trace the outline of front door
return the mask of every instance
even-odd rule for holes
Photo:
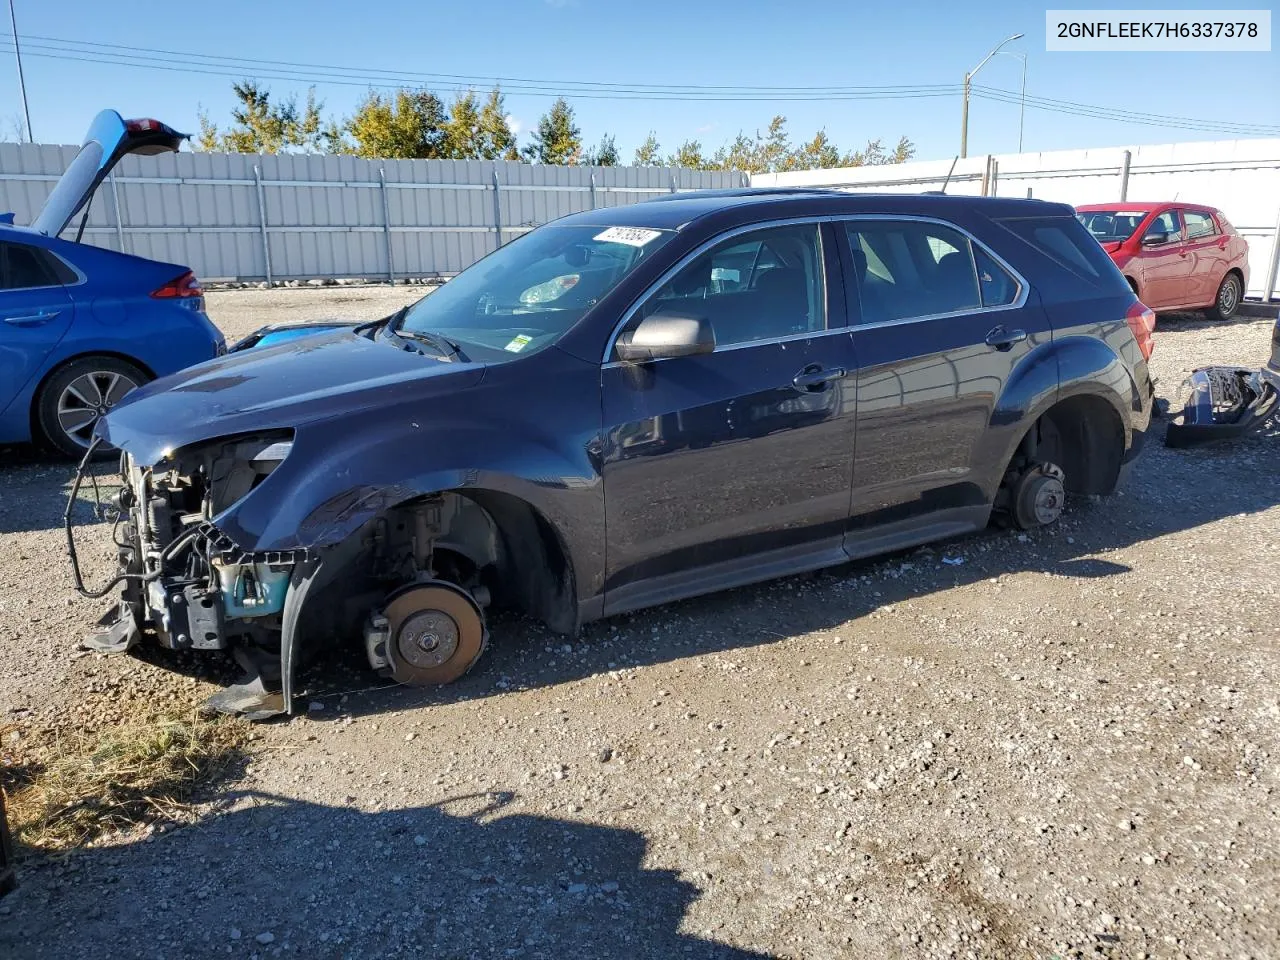
[[[607,554],[606,612],[614,612],[839,561],[848,505],[853,451],[855,363],[841,296],[828,297],[828,278],[840,276],[829,227],[803,222],[739,233],[694,256],[640,306],[624,327],[624,333],[652,313],[669,308],[698,312],[711,321],[718,342],[714,353],[642,363],[607,362],[602,370]]]
[[[46,358],[65,334],[71,322],[74,306],[64,287],[59,283],[45,251],[25,243],[0,241],[0,410],[4,410],[40,368]]]
[[[993,490],[1005,465],[976,462],[997,402],[1014,366],[1038,345],[1052,340],[1052,329],[1041,307],[1028,304],[1026,284],[992,254],[954,227],[931,221],[867,218],[843,223],[844,255],[852,278],[853,343],[860,364],[857,387],[858,434],[847,550],[852,555],[865,555],[984,525]]]
[[[1181,220],[1176,210],[1167,210],[1152,220],[1144,232],[1144,239],[1136,256],[1140,263],[1142,301],[1155,311],[1185,304],[1185,292],[1193,262],[1188,254]],[[1166,237],[1162,242],[1150,243],[1161,236]]]

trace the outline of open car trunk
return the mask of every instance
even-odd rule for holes
[[[148,119],[124,120],[116,111],[108,109],[99,113],[93,120],[80,150],[58,181],[31,225],[32,230],[48,236],[57,236],[88,203],[96,189],[122,157],[131,153],[146,155],[178,151],[181,142],[188,137],[155,120]]]

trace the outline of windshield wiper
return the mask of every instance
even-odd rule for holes
[[[464,362],[470,362],[458,343],[438,333],[422,331],[413,331],[393,328],[396,335],[403,338],[427,343],[439,350],[449,361],[458,360]]]

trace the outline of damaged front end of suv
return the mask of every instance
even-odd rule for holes
[[[399,682],[421,685],[446,683],[464,674],[483,652],[489,638],[484,614],[491,595],[485,581],[499,569],[504,549],[488,512],[466,497],[451,493],[418,497],[384,512],[380,498],[368,498],[377,515],[354,528],[338,522],[318,547],[254,550],[244,548],[228,530],[236,529],[238,511],[285,461],[294,443],[290,431],[265,431],[191,445],[146,465],[123,453],[119,490],[101,509],[112,522],[119,570],[107,586],[90,591],[81,576],[71,512],[87,477],[92,454],[81,464],[66,511],[66,534],[77,588],[84,596],[101,597],[119,589],[119,606],[111,627],[85,640],[87,649],[118,654],[147,639],[171,651],[228,651],[244,671],[242,680],[209,699],[210,708],[260,719],[291,710],[300,630],[309,638],[362,636],[370,666]],[[342,515],[357,522],[366,511],[349,499]]]
[[[279,695],[267,691],[279,677],[272,658],[254,655],[279,644],[285,603],[292,572],[309,557],[306,548],[255,553],[245,551],[219,529],[214,520],[254,490],[285,459],[292,445],[292,432],[265,432],[202,444],[165,457],[153,465],[139,464],[126,452],[120,460],[120,487],[105,510],[113,523],[118,562],[118,574],[105,588],[89,591],[81,579],[71,514],[95,449],[85,458],[75,480],[66,516],[67,541],[77,588],[85,596],[103,596],[119,586],[120,602],[117,618],[107,631],[86,639],[86,647],[105,653],[125,652],[151,633],[161,647],[173,650],[233,650],[248,674],[242,689],[229,690],[228,695],[251,714],[280,713],[284,707]],[[255,705],[245,702],[246,696],[261,701]]]

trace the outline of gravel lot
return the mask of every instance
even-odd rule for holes
[[[1280,430],[1210,450],[1168,451],[1156,439],[1121,496],[1076,504],[1058,527],[1029,536],[1002,531],[602,622],[570,642],[519,621],[498,622],[491,651],[473,675],[440,692],[383,687],[353,656],[310,675],[310,715],[262,727],[234,776],[213,788],[195,823],[118,836],[65,859],[29,858],[20,891],[0,904],[0,957],[817,957],[1280,957],[1280,685],[1276,571],[1280,568]],[[104,723],[134,699],[203,697],[208,661],[93,657],[74,650],[105,604],[73,599],[59,525],[69,467],[19,450],[0,453],[0,718],[16,727],[6,737],[43,736],[59,724]],[[214,292],[209,311],[234,339],[264,322],[341,315],[380,316],[423,293],[420,287]],[[1218,326],[1185,316],[1161,320],[1154,365],[1167,397],[1192,367],[1209,361],[1257,365],[1268,352],[1269,320]]]

